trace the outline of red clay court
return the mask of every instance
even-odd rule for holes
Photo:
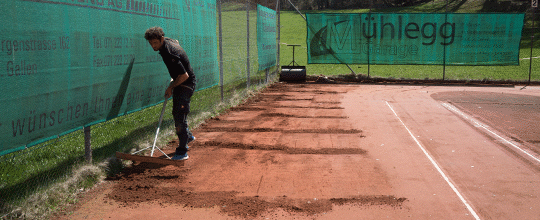
[[[70,219],[343,219],[536,219],[540,214],[540,126],[540,87],[487,87],[332,84],[298,84],[276,83],[245,103],[218,117],[209,120],[193,132],[198,139],[190,145],[190,159],[181,167],[141,163],[136,164],[87,193],[78,204],[58,217]],[[173,152],[174,139],[164,152]]]

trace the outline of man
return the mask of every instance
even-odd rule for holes
[[[196,79],[186,53],[176,40],[164,37],[164,30],[160,27],[151,27],[145,33],[145,38],[150,44],[154,51],[159,51],[159,53],[162,57],[172,80],[165,92],[165,98],[169,98],[172,94],[173,98],[173,108],[172,112],[175,123],[176,131],[179,141],[179,145],[176,149],[175,155],[171,159],[178,160],[184,160],[190,158],[187,154],[188,148],[187,144],[195,139],[189,130],[187,122],[187,116],[190,111],[190,100],[195,88]]]

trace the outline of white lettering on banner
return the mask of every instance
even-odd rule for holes
[[[149,27],[159,25],[163,27],[168,35],[182,42],[186,52],[196,58],[192,65],[200,70],[197,72],[198,86],[204,88],[216,84],[217,60],[215,28],[216,5],[214,0],[18,0],[5,1],[5,8],[17,8],[25,10],[6,10],[7,23],[26,23],[27,27],[14,26],[11,31],[0,34],[0,78],[4,83],[2,91],[7,98],[0,100],[2,107],[0,121],[0,156],[18,149],[22,149],[85,125],[97,123],[151,106],[162,101],[168,75],[159,54],[153,51],[144,38],[144,30]],[[42,19],[43,15],[31,13],[47,7],[49,13],[55,15],[50,19]],[[178,34],[180,28],[190,29],[190,34]],[[192,19],[196,19],[202,23],[192,28]],[[126,86],[118,87],[119,82],[129,82]],[[27,105],[29,99],[36,105]],[[25,87],[24,91],[19,89],[21,85]],[[70,14],[78,16],[63,16]]]

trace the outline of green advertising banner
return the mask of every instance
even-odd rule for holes
[[[360,64],[416,64],[423,65],[427,64],[446,65],[519,65],[519,47],[524,19],[524,13],[508,14],[491,13],[487,14],[422,13],[377,13],[355,14],[307,14],[307,27],[308,63],[315,64],[333,63]]]
[[[257,5],[257,41],[258,53],[259,71],[263,70],[276,65],[277,61],[277,53],[276,30],[276,13],[275,11],[260,5]]]
[[[177,39],[187,52],[194,69],[198,81],[197,90],[218,84],[218,70],[216,40],[216,0],[11,0],[3,1],[0,10],[0,19],[3,24],[0,30],[0,63],[3,67],[0,71],[0,155],[20,150],[78,129],[151,106],[164,101],[164,92],[169,83],[170,77],[160,55],[152,49],[144,37],[145,29],[154,26],[162,26],[167,37]]]

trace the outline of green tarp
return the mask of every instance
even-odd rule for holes
[[[260,5],[257,5],[257,41],[258,53],[259,71],[263,70],[276,65],[277,61],[277,53],[276,30],[276,13],[275,11]]]
[[[0,29],[0,63],[3,67],[0,71],[0,156],[39,143],[66,133],[162,102],[165,89],[170,79],[169,75],[160,55],[151,48],[144,38],[144,33],[147,28],[154,26],[163,27],[167,37],[177,39],[188,54],[198,80],[197,90],[218,84],[218,72],[216,37],[216,0],[34,0],[5,0],[0,9],[0,19],[3,23]]]
[[[308,63],[315,64],[337,64],[341,63],[350,64],[395,64],[478,65],[519,65],[519,47],[524,19],[524,13],[508,14],[491,13],[481,14],[425,13],[375,13],[353,14],[314,14],[307,14],[307,27]]]

